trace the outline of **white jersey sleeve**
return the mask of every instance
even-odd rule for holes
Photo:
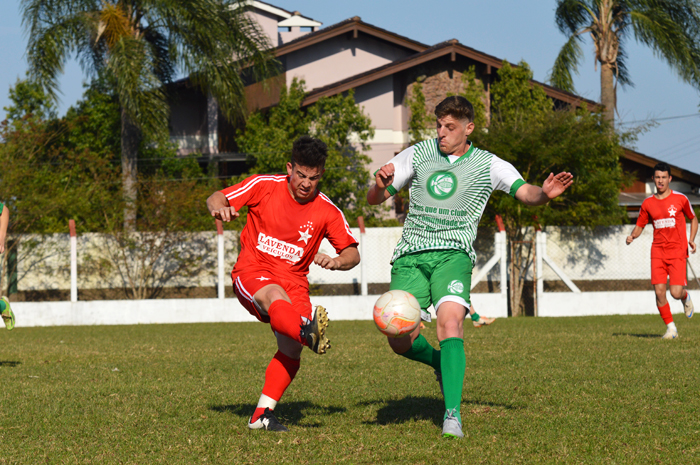
[[[505,161],[494,155],[492,159],[490,173],[491,183],[493,190],[500,190],[514,196],[515,194],[515,190],[524,184],[525,182],[520,174],[513,165]]]
[[[404,187],[410,183],[415,173],[413,167],[414,149],[413,145],[401,152],[384,165],[393,164],[395,169],[394,179],[392,184],[388,189],[392,196],[394,195]]]

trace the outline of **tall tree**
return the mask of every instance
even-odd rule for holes
[[[58,78],[67,59],[75,54],[84,71],[93,78],[101,73],[112,76],[121,113],[121,149],[123,194],[125,202],[124,225],[127,229],[135,228],[137,191],[137,164],[139,141],[143,134],[155,141],[167,141],[169,109],[165,87],[178,74],[188,75],[196,85],[216,98],[224,115],[232,121],[241,116],[245,108],[243,70],[249,66],[251,78],[260,79],[271,72],[274,63],[269,52],[269,40],[249,14],[246,1],[200,0],[21,0],[23,23],[29,38],[27,53],[30,77],[45,89],[50,97],[55,100],[58,92]]]
[[[576,72],[583,54],[581,44],[585,35],[589,33],[594,45],[596,67],[600,64],[601,102],[605,107],[604,113],[607,120],[613,122],[616,108],[616,91],[618,82],[621,86],[633,85],[626,66],[627,51],[626,47],[630,37],[651,48],[656,55],[666,60],[684,81],[700,89],[700,6],[696,0],[557,0],[556,23],[561,32],[569,37],[555,61],[550,80],[553,85],[569,92],[575,92],[571,73]]]
[[[590,229],[597,227],[622,224],[625,219],[624,209],[617,204],[619,191],[629,180],[623,172],[619,160],[622,154],[621,140],[631,135],[614,133],[602,114],[589,112],[586,108],[555,109],[542,88],[531,83],[532,72],[524,61],[515,68],[506,62],[498,72],[498,80],[491,86],[492,116],[487,132],[477,127],[470,137],[476,146],[490,151],[515,166],[528,183],[540,185],[551,172],[569,171],[575,175],[574,183],[565,194],[552,200],[546,207],[529,207],[500,192],[496,192],[490,199],[482,219],[482,227],[492,226],[494,215],[499,214],[504,218],[509,243],[516,245],[511,260],[514,265],[510,279],[511,293],[511,311],[515,317],[524,309],[521,298],[528,268],[532,265],[531,249],[522,242],[527,239],[527,231],[539,226],[580,226]]]

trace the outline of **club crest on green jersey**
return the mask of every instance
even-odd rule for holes
[[[455,191],[457,186],[457,178],[453,173],[445,171],[434,172],[428,179],[427,184],[427,190],[431,196],[436,199],[445,199],[451,197]]]

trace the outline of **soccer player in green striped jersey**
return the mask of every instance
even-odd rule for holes
[[[407,185],[410,190],[410,203],[401,238],[395,249],[392,259],[391,289],[401,289],[413,294],[421,305],[424,320],[431,321],[427,309],[432,303],[437,313],[437,335],[441,350],[434,349],[417,329],[408,337],[387,340],[395,353],[433,367],[443,390],[446,409],[443,425],[443,437],[463,437],[460,409],[466,365],[463,338],[463,321],[469,312],[471,272],[476,259],[473,247],[479,222],[493,189],[502,190],[527,205],[543,205],[564,192],[574,181],[571,173],[550,174],[541,187],[528,184],[511,164],[486,151],[474,147],[467,137],[474,131],[474,111],[470,102],[460,95],[445,98],[435,109],[437,138],[421,142],[404,150],[375,173],[375,183],[367,194],[368,203],[379,205]]]

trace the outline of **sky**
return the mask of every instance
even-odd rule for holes
[[[567,38],[557,30],[554,19],[555,0],[530,1],[506,0],[475,1],[471,0],[442,0],[433,4],[416,0],[356,0],[349,2],[330,2],[326,0],[266,0],[266,2],[289,11],[295,11],[320,22],[326,27],[357,15],[365,22],[429,45],[456,38],[462,44],[512,63],[527,62],[533,71],[535,80],[546,82],[554,61]],[[700,92],[688,84],[682,82],[666,63],[647,48],[631,39],[628,44],[628,69],[635,87],[618,88],[618,122],[628,127],[654,118],[658,124],[640,136],[632,148],[641,153],[687,170],[700,174]],[[22,25],[18,0],[3,0],[0,4],[0,63],[4,64],[0,77],[0,107],[9,106],[8,91],[18,78],[24,78],[27,67],[25,52],[27,40]],[[599,102],[600,81],[594,65],[592,43],[588,39],[583,44],[584,58],[574,79],[577,94]],[[76,61],[69,61],[60,82],[61,100],[58,111],[61,115],[82,96],[85,77]]]

